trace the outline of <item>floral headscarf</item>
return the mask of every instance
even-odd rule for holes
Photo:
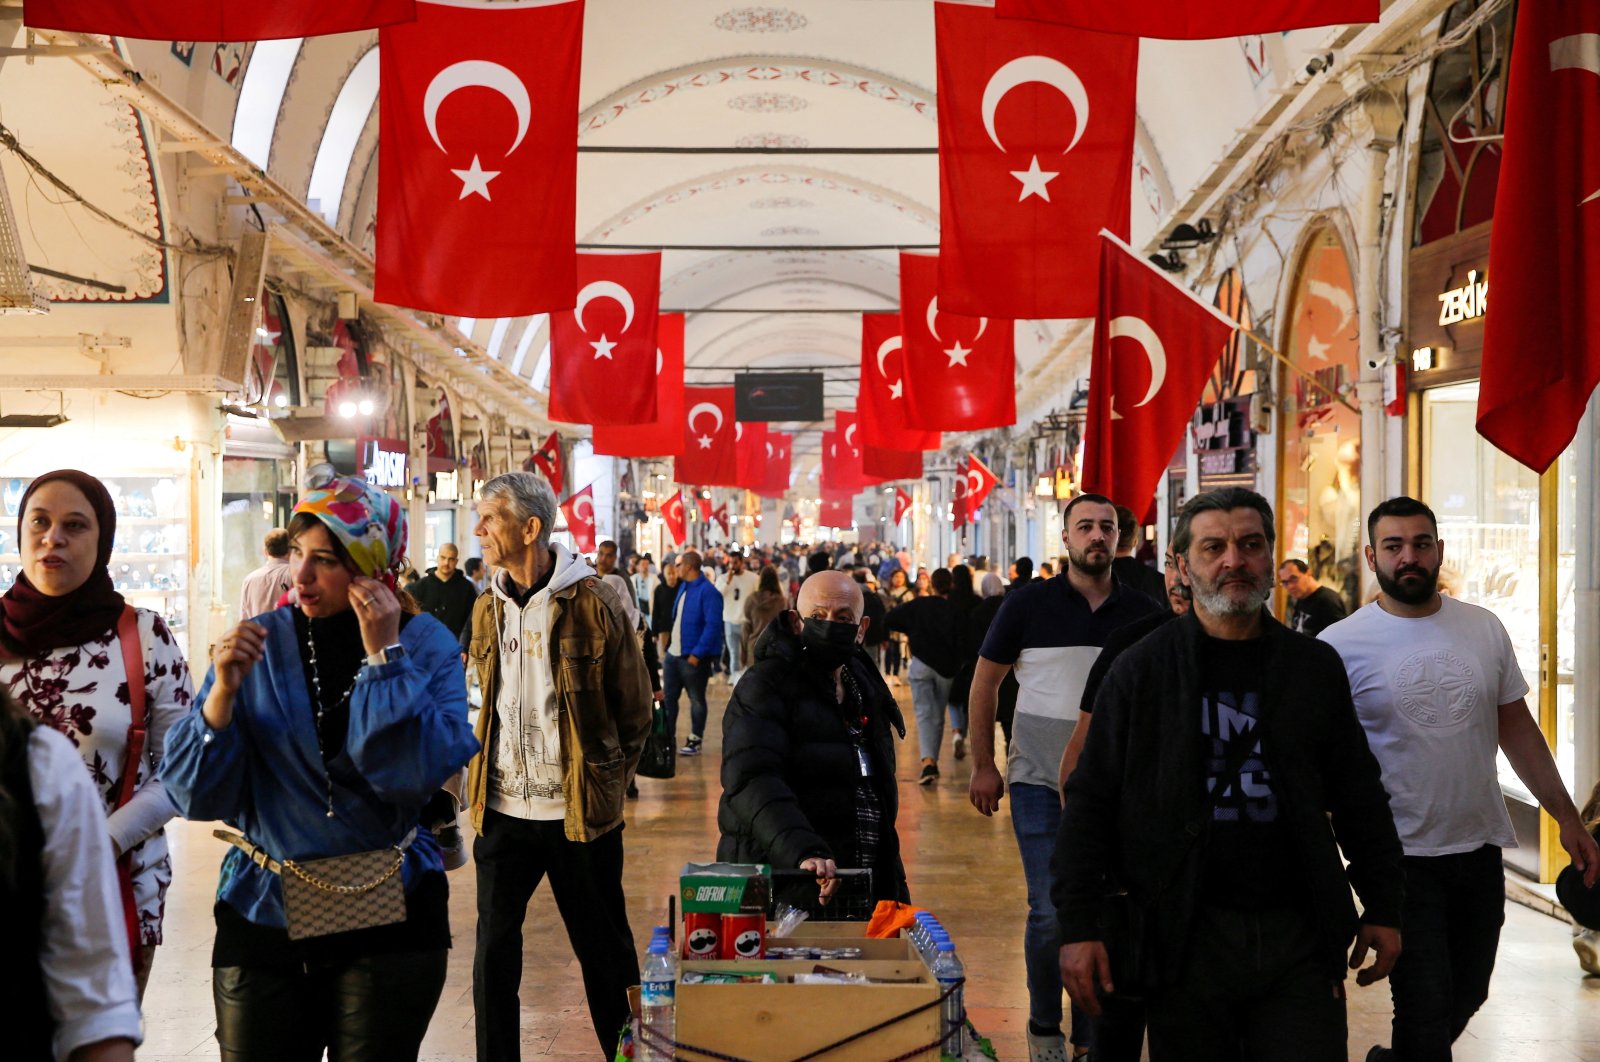
[[[343,546],[363,575],[380,580],[392,589],[396,586],[395,574],[403,567],[408,533],[407,519],[403,505],[380,488],[359,477],[336,475],[330,466],[320,465],[312,469],[307,480],[309,489],[295,507],[294,514],[308,514],[320,520]]]

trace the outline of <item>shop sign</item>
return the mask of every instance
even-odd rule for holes
[[[1491,221],[1411,250],[1408,262],[1408,288],[1405,332],[1407,351],[1428,351],[1421,359],[1412,357],[1413,371],[1443,371],[1465,376],[1477,370],[1481,356],[1483,329],[1488,297],[1487,261]]]
[[[1478,270],[1468,270],[1466,285],[1446,291],[1438,296],[1441,307],[1438,322],[1441,327],[1483,317],[1486,312],[1488,285],[1486,278],[1480,280]]]
[[[1202,481],[1223,477],[1253,477],[1256,471],[1255,432],[1251,425],[1250,413],[1253,395],[1243,395],[1201,406],[1197,412],[1192,431]]]
[[[404,440],[364,437],[358,441],[361,465],[369,482],[384,488],[403,488],[408,485],[407,472],[407,447]]]
[[[434,473],[434,496],[436,501],[455,501],[458,497],[458,484],[457,473],[453,471]]]

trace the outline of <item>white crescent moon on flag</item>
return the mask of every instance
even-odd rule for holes
[[[968,469],[967,476],[967,493],[969,497],[976,494],[983,484],[983,477],[981,473],[974,469]]]
[[[1074,109],[1077,120],[1073,138],[1062,154],[1070,152],[1080,140],[1089,122],[1090,108],[1088,94],[1081,80],[1070,67],[1051,57],[1039,55],[1025,55],[1009,61],[996,70],[986,85],[982,101],[982,115],[986,131],[997,150],[1005,150],[996,132],[995,115],[999,103],[1010,90],[1026,83],[1041,83],[1057,89]]]
[[[660,349],[658,348],[656,356],[656,375],[659,377],[664,365],[664,358]]]
[[[736,430],[735,442],[742,441],[742,422],[736,422],[735,424]]]
[[[693,406],[688,413],[687,426],[691,431],[695,430],[695,420],[701,413],[708,412],[712,414],[716,421],[716,427],[712,430],[719,433],[723,425],[723,412],[717,404],[709,402],[700,402]]]
[[[578,295],[573,312],[576,321],[581,331],[588,332],[583,323],[583,312],[587,305],[594,299],[610,297],[620,304],[625,312],[625,320],[622,331],[626,332],[631,325],[635,310],[633,298],[626,288],[612,281],[602,280],[585,285]],[[658,349],[658,375],[661,367],[661,357]]]
[[[1571,69],[1586,70],[1600,77],[1600,33],[1580,33],[1556,39],[1549,44],[1551,68],[1552,72]],[[1581,201],[1581,205],[1600,199],[1600,188]]]
[[[503,95],[514,106],[518,125],[517,134],[506,155],[513,153],[524,139],[531,121],[531,100],[525,85],[515,73],[503,65],[484,60],[465,60],[450,65],[436,74],[425,91],[423,114],[430,135],[441,151],[446,151],[437,130],[437,113],[444,100],[456,90],[468,87],[484,87]]]
[[[885,360],[888,354],[903,348],[903,336],[893,336],[883,342],[878,349],[876,358],[878,370],[883,378],[887,379]]]
[[[594,507],[592,497],[586,493],[578,496],[573,505],[573,515],[583,523],[594,524]],[[582,509],[586,503],[588,508],[588,516],[583,518]]]
[[[1160,338],[1143,319],[1133,316],[1122,316],[1112,320],[1108,330],[1109,339],[1124,337],[1133,339],[1140,344],[1149,359],[1151,368],[1151,381],[1148,391],[1142,400],[1135,404],[1134,409],[1143,406],[1152,400],[1164,384],[1167,367],[1167,361],[1163,344]]]
[[[853,422],[847,427],[844,438],[848,445],[854,450],[855,446],[854,439],[858,424]]]
[[[930,299],[927,309],[927,323],[930,332],[937,341],[942,341],[935,324],[935,319],[938,313],[937,302],[937,295]],[[974,338],[974,344],[980,339],[986,330],[988,321],[988,317],[981,317],[978,330]],[[880,351],[880,372],[882,368]]]

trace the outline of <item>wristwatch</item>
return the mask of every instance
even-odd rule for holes
[[[398,642],[365,657],[367,665],[378,666],[401,659],[405,656],[406,651],[403,645]]]

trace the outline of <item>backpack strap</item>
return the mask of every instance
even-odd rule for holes
[[[138,768],[145,749],[147,734],[146,692],[143,652],[138,629],[137,613],[131,605],[126,604],[117,624],[117,636],[121,648],[127,679],[131,716],[127,742],[127,755],[116,806],[121,807],[131,800],[137,785]]]

